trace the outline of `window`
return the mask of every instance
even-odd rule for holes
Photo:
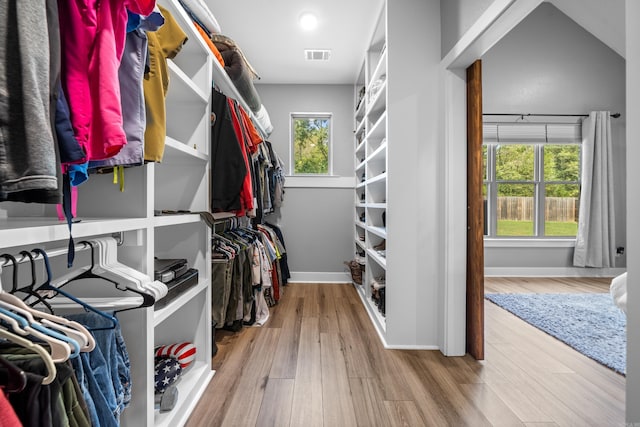
[[[485,199],[485,236],[501,238],[516,237],[541,238],[550,237],[575,237],[577,232],[579,207],[581,147],[579,143],[579,133],[570,137],[553,139],[545,129],[542,143],[538,137],[526,136],[519,138],[510,135],[500,142],[489,130],[483,146],[484,167],[485,167],[483,192]]]
[[[331,152],[331,113],[293,113],[291,116],[291,137],[290,170],[293,175],[331,175],[332,171]]]

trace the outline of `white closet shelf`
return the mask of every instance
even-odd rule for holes
[[[362,169],[363,169],[366,163],[366,161],[363,161],[357,165],[355,169],[356,173],[357,173]]]
[[[382,75],[386,73],[387,68],[386,63],[387,56],[386,49],[384,49],[375,67],[371,76],[370,83],[369,87],[373,83],[377,81]],[[386,77],[385,80],[386,83]]]
[[[386,229],[382,227],[368,226],[367,229],[370,232],[384,239],[388,238],[387,237],[387,234]]]
[[[175,225],[201,222],[201,218],[199,214],[170,214],[168,215],[163,215],[154,217],[154,226],[157,227],[171,226]]]
[[[364,242],[359,240],[360,239],[355,239],[357,240],[354,240],[357,246],[361,248],[362,250],[366,250],[366,248]]]
[[[372,142],[376,140],[382,140],[386,135],[387,131],[386,126],[386,122],[387,114],[386,112],[381,114],[379,118],[375,122],[366,136],[366,138]]]
[[[167,136],[165,140],[165,150],[163,158],[163,162],[175,164],[184,161],[190,161],[194,159],[198,159],[205,163],[208,161],[209,157],[207,154],[201,152],[196,149]]]
[[[367,163],[371,162],[378,159],[382,160],[386,159],[386,142],[385,142],[378,147],[370,154],[366,160]]]
[[[216,371],[211,370],[209,365],[205,363],[196,361],[193,365],[188,368],[184,372],[180,378],[175,384],[178,389],[178,400],[175,407],[172,411],[161,413],[157,410],[154,411],[154,425],[157,427],[170,427],[184,425],[188,419],[195,406],[203,394]]]
[[[15,241],[22,245],[29,245],[60,240],[68,240],[69,234],[67,223],[56,218],[10,218],[0,220],[0,229],[4,241]],[[147,228],[146,218],[80,218],[80,222],[74,223],[72,227],[72,234],[75,240],[86,237]]]
[[[387,204],[385,203],[370,203],[366,205],[368,208],[379,209],[385,209],[387,208]]]
[[[361,221],[356,221],[355,225],[364,229],[366,229],[367,228],[365,223]]]
[[[382,112],[386,107],[386,101],[387,83],[385,80],[381,85],[374,97],[368,104],[368,114],[370,115],[375,112],[379,111]]]
[[[364,188],[366,184],[366,181],[362,182],[358,182],[355,187],[357,189]]]
[[[355,151],[356,155],[357,155],[362,152],[363,152],[365,147],[365,143],[366,139],[365,139],[357,146]]]
[[[359,202],[358,203],[357,201],[355,206],[358,208],[362,208],[367,207],[367,204]]]
[[[156,327],[161,323],[167,319],[178,310],[184,307],[186,303],[196,297],[205,297],[201,294],[207,291],[210,281],[209,277],[202,277],[202,272],[199,272],[199,278],[198,276],[199,283],[181,294],[166,306],[157,310],[154,309],[154,324]]]
[[[387,177],[387,173],[385,172],[384,172],[366,181],[366,184],[370,185],[383,182],[385,181]]]
[[[208,105],[209,94],[205,94],[173,61],[169,59],[167,63],[171,74],[171,78],[167,95],[168,102],[171,102],[179,104],[192,104],[195,98],[201,101],[203,106]]]
[[[366,120],[363,118],[361,118],[359,122],[357,124],[356,129],[354,133],[357,134],[361,131],[363,130]]]
[[[367,252],[370,258],[371,258],[384,269],[386,269],[386,259],[380,255],[374,250],[372,249],[368,249]]]

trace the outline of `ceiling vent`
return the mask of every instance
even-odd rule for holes
[[[306,60],[311,61],[328,61],[330,58],[331,50],[325,49],[305,49],[305,56]]]

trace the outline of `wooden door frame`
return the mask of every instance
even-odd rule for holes
[[[467,106],[467,222],[466,267],[466,352],[477,360],[484,360],[484,232],[483,228],[484,220],[484,215],[482,189],[482,81],[482,61],[478,59],[466,69]]]

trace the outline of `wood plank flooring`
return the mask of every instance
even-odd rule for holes
[[[219,352],[212,361],[216,374],[187,423],[188,427],[302,426],[306,427],[393,426],[624,426],[625,381],[623,377],[591,360],[491,303],[486,301],[485,361],[476,361],[469,356],[446,358],[438,351],[384,350],[352,284],[289,284],[278,306],[272,308],[270,320],[261,328],[245,328],[240,333],[217,332]],[[607,292],[609,279],[485,279],[486,292]]]

